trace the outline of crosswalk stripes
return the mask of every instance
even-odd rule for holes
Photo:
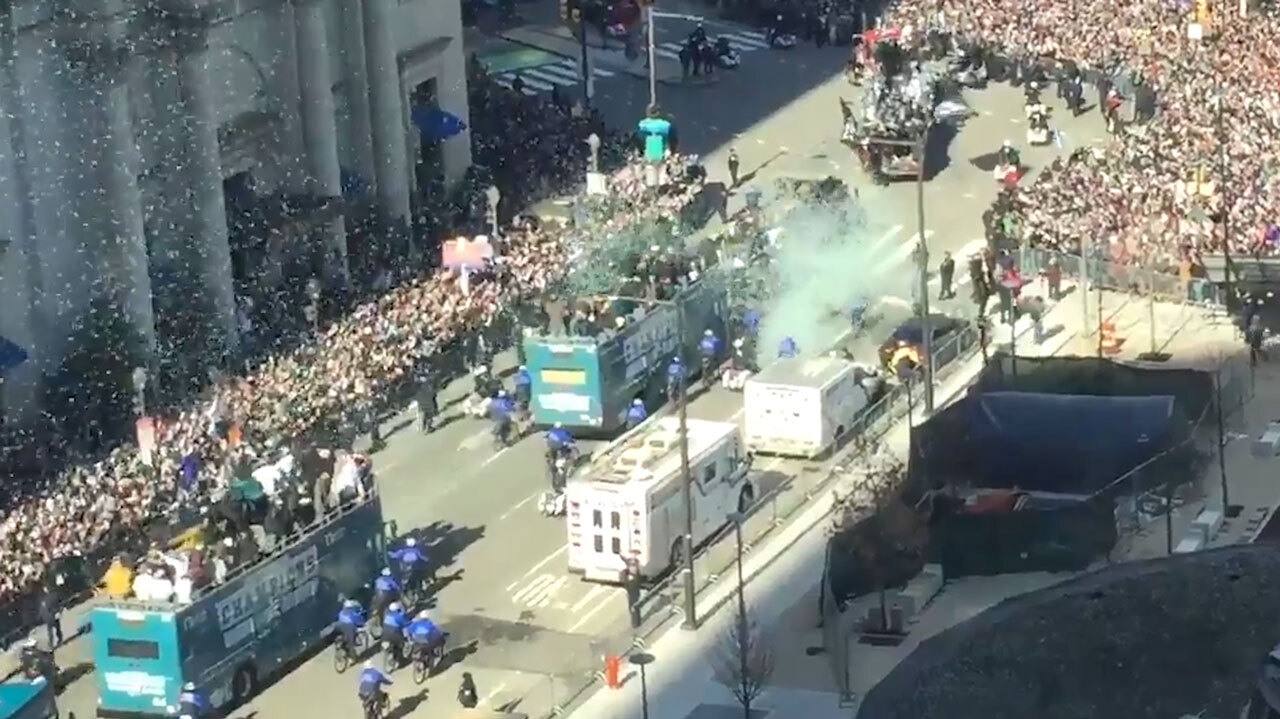
[[[523,93],[527,95],[536,95],[543,92],[550,92],[555,86],[572,87],[580,84],[581,78],[577,62],[571,59],[565,58],[549,64],[509,71],[495,75],[494,79],[499,85],[512,89],[517,76],[523,81]],[[614,76],[615,72],[593,67],[592,75],[597,78],[608,78]]]
[[[731,47],[741,54],[754,51],[769,49],[769,44],[764,34],[742,30],[732,33],[710,34],[712,42],[717,38],[722,37],[726,39]],[[683,43],[677,42],[666,42],[655,45],[654,51],[657,56],[678,61],[680,52],[683,47]]]
[[[554,600],[557,594],[568,581],[568,577],[551,574],[543,574],[536,577],[522,587],[513,594],[512,599],[515,603],[534,609],[547,608]]]

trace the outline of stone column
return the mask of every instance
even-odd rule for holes
[[[87,176],[87,186],[99,188],[96,196],[84,196],[82,215],[99,221],[86,229],[91,261],[100,267],[143,345],[139,362],[150,367],[157,346],[141,197],[137,181],[139,154],[133,129],[126,76],[127,65],[132,61],[131,52],[105,28],[90,27],[64,45],[73,90],[63,99],[67,117],[81,116],[87,131],[83,134],[78,152]]]
[[[296,20],[293,2],[282,2],[275,18],[277,36],[281,40],[272,64],[271,76],[274,80],[275,105],[279,113],[279,121],[277,125],[277,148],[280,155],[280,163],[285,172],[284,184],[289,192],[302,194],[311,189],[309,181],[312,177],[306,157],[307,148],[304,141],[302,116],[300,111],[301,97],[299,73],[299,52],[295,32]]]
[[[367,0],[365,4],[366,17],[365,40],[368,57],[372,123],[379,209],[393,232],[401,235],[408,244],[410,213],[409,171],[403,101],[397,55],[395,20],[398,7],[397,0]]]
[[[351,131],[350,141],[356,164],[354,169],[372,186],[376,181],[376,166],[373,152],[371,119],[369,103],[369,81],[364,34],[364,23],[363,0],[340,0],[342,4],[342,14],[344,26],[343,61],[344,84]]]
[[[21,328],[11,328],[10,339],[24,346],[31,357],[26,366],[9,375],[3,385],[4,404],[7,416],[14,420],[31,420],[40,403],[42,349],[37,338],[37,328],[42,327],[41,316],[43,282],[38,243],[39,238],[33,203],[31,161],[20,99],[21,95],[17,73],[17,57],[12,3],[1,3],[0,8],[0,150],[4,155],[0,171],[10,178],[16,216],[10,226],[14,232],[8,252],[21,253],[22,277],[22,292],[6,290],[7,301],[20,302],[25,320]]]
[[[182,111],[184,122],[180,120],[179,131],[184,133],[186,182],[191,201],[191,223],[188,230],[193,250],[191,260],[196,266],[194,270],[212,314],[208,327],[215,350],[234,356],[238,350],[239,338],[224,196],[220,146],[217,134],[217,118],[209,75],[207,28],[196,27],[184,30],[177,36],[179,77],[182,87]]]
[[[326,41],[325,10],[322,0],[299,0],[296,10],[298,66],[300,73],[300,87],[305,145],[311,175],[316,181],[316,187],[325,196],[339,198],[342,194],[335,107],[332,89],[333,84],[329,52]],[[329,223],[326,233],[327,244],[337,256],[337,270],[345,275],[347,271],[347,246],[344,222],[340,216]]]

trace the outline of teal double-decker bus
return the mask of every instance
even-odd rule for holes
[[[15,678],[0,684],[0,719],[56,719],[59,715],[55,700],[55,692],[53,686],[43,678],[28,681]]]
[[[101,716],[176,716],[182,685],[191,681],[219,708],[240,703],[252,695],[263,681],[325,640],[343,597],[360,597],[385,561],[386,539],[380,501],[373,491],[366,498],[331,512],[322,522],[281,543],[280,547],[256,562],[233,571],[224,583],[196,591],[189,605],[126,600],[111,601],[93,608],[91,635]]]
[[[536,336],[525,339],[526,367],[531,377],[531,410],[534,423],[544,426],[560,423],[566,428],[605,434],[613,433],[625,425],[627,410],[633,399],[642,398],[652,413],[664,401],[666,368],[679,347],[693,379],[699,371],[698,346],[703,332],[709,328],[723,341],[728,308],[724,292],[711,284],[699,281],[682,290],[670,303],[649,303],[639,298],[628,303],[642,307],[648,304],[640,318],[629,321],[621,331],[593,337],[565,336]],[[680,312],[684,314],[682,335]]]

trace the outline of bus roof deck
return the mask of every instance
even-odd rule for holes
[[[235,567],[228,571],[224,580],[217,583],[210,582],[193,588],[190,603],[170,602],[133,598],[96,600],[93,606],[102,608],[148,612],[155,611],[176,611],[196,603],[230,585],[237,579],[250,573],[258,567],[290,551],[343,518],[378,501],[376,486],[366,491],[364,497],[341,505],[325,513],[320,520],[291,534],[267,552],[263,552],[252,561]]]
[[[674,417],[662,417],[651,421],[635,432],[626,434],[602,453],[593,459],[582,477],[583,481],[598,481],[616,485],[670,476],[680,470],[680,446],[681,436],[678,419]],[[687,419],[688,453],[691,461],[737,431],[737,424],[695,419]]]

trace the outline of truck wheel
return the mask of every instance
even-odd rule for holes
[[[257,678],[252,665],[247,664],[240,667],[233,676],[231,689],[232,693],[232,702],[237,706],[242,705],[254,694]]]
[[[738,513],[744,514],[755,504],[754,488],[749,483],[741,490],[738,503]]]

